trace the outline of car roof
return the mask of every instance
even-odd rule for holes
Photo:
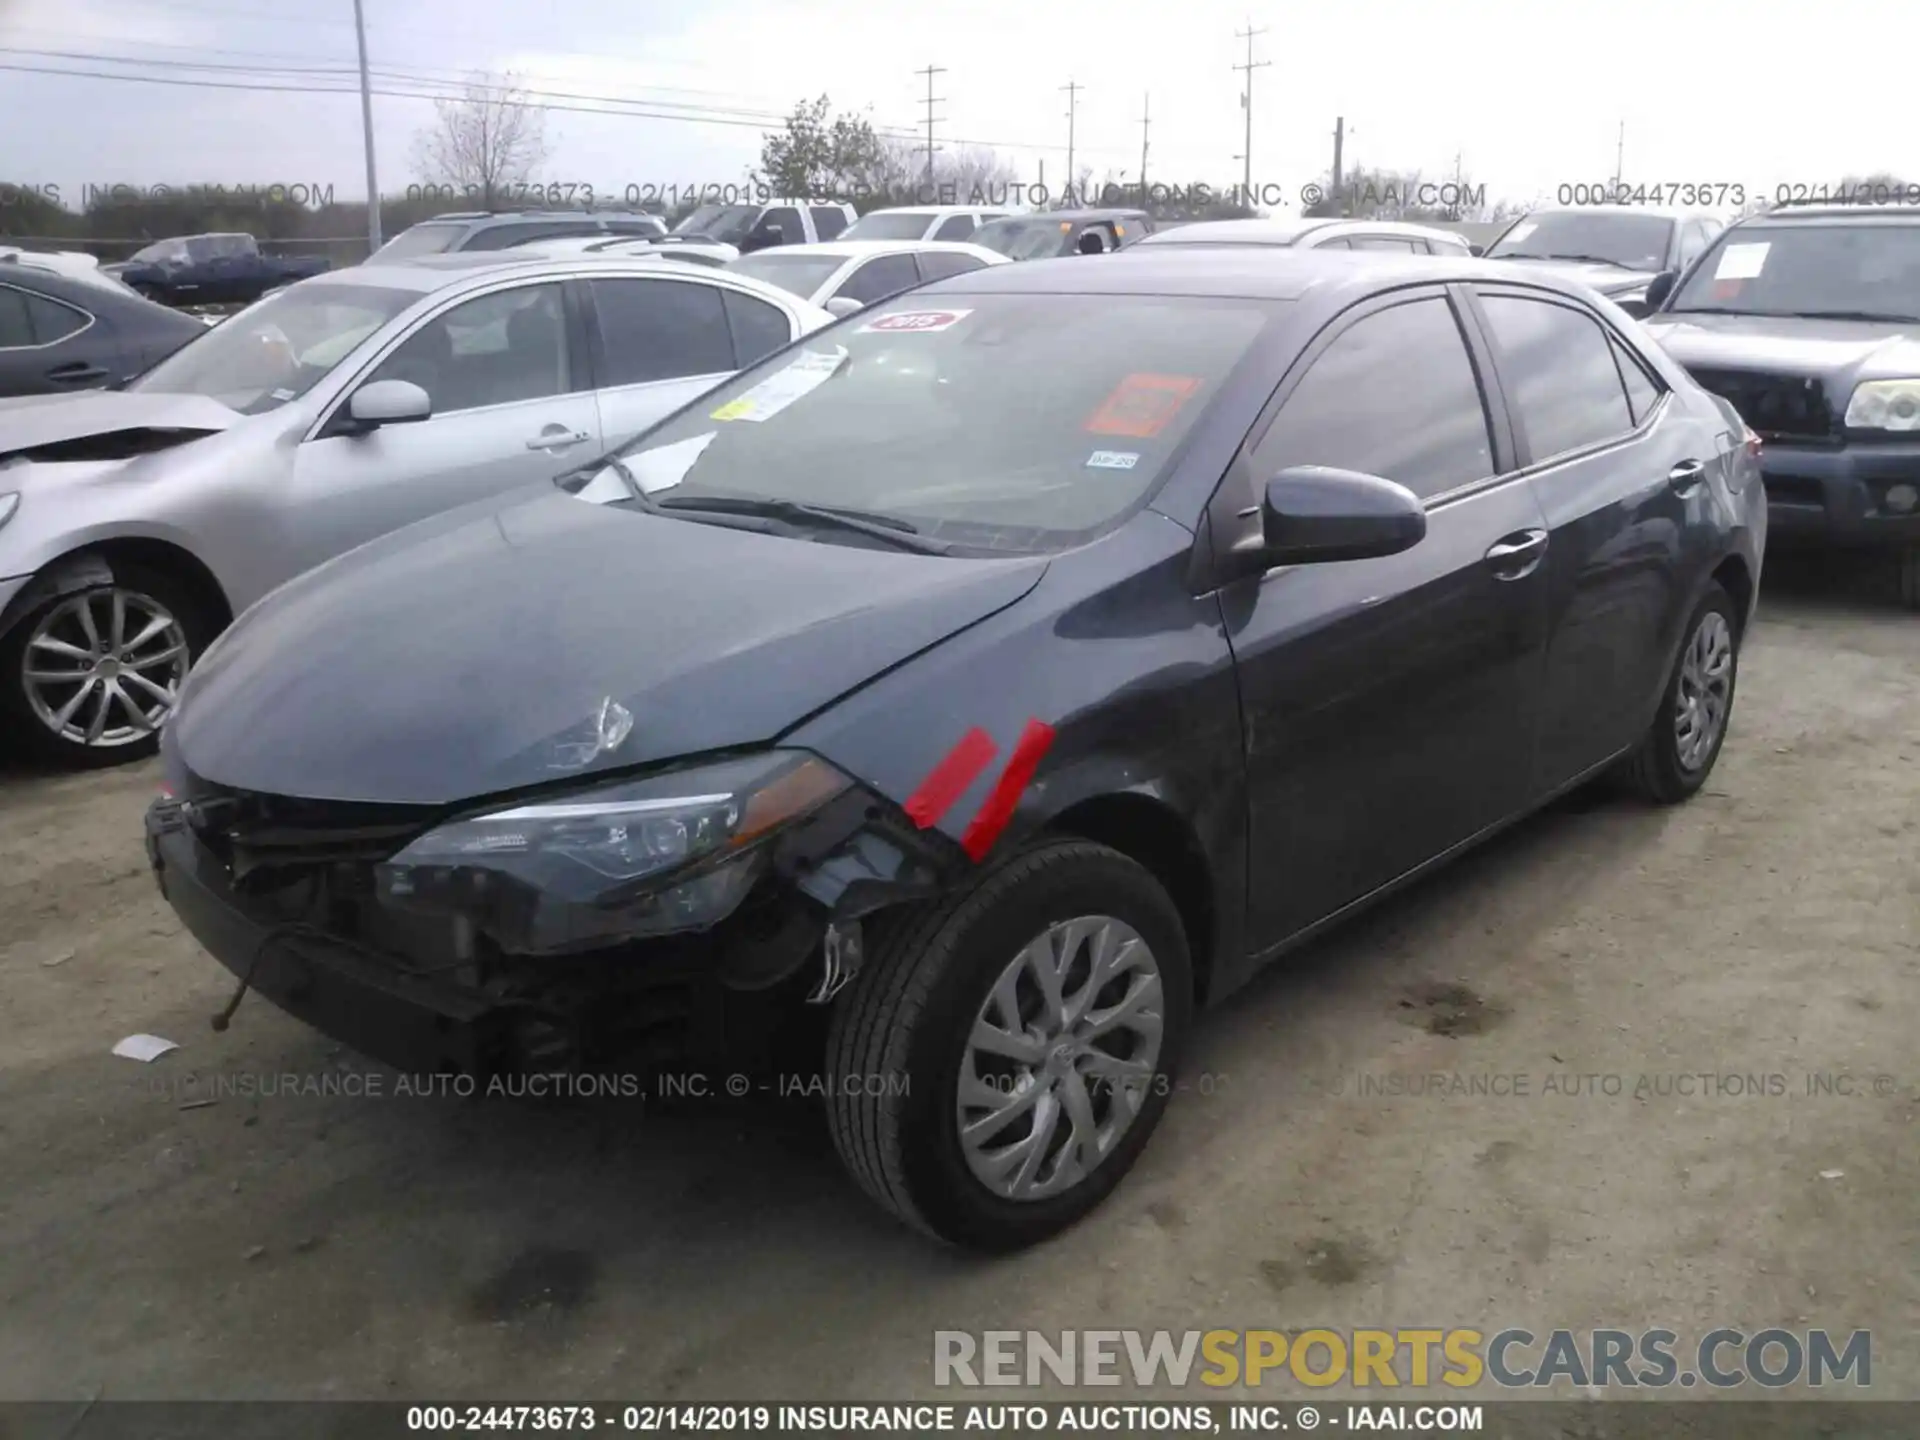
[[[536,246],[497,251],[471,251],[393,259],[371,260],[361,265],[328,272],[314,280],[381,286],[428,294],[483,276],[562,270],[572,274],[596,269],[625,270],[637,263],[649,263],[660,258],[646,253],[609,255],[545,251]],[[709,275],[727,273],[710,267],[687,265],[671,267],[672,275]],[[742,286],[760,286],[751,276],[737,276]],[[794,297],[776,287],[767,287],[790,300]]]
[[[914,296],[1004,293],[1165,296],[1297,300],[1318,289],[1349,289],[1364,295],[1396,286],[1456,282],[1516,283],[1515,267],[1464,255],[1430,256],[1332,250],[1286,250],[1254,246],[1231,250],[1139,245],[1125,248],[1092,264],[1078,256],[1056,257],[982,269],[930,283],[911,292]],[[1520,282],[1584,299],[1587,293],[1579,284],[1529,270]]]
[[[1540,216],[1558,214],[1601,215],[1629,215],[1646,216],[1676,221],[1718,218],[1706,212],[1648,205],[1595,204],[1591,205],[1549,206],[1535,207],[1516,219],[1533,219]]]
[[[488,222],[499,222],[571,220],[628,220],[643,218],[665,223],[662,217],[643,210],[561,210],[500,211],[492,212],[450,212],[434,215],[417,224],[458,223],[478,224]]]
[[[1117,208],[1079,208],[1075,209],[1048,210],[1026,213],[1017,213],[1001,216],[996,222],[1021,220],[1054,221],[1074,223],[1090,220],[1121,219],[1143,220],[1149,218],[1146,211],[1139,209]]]
[[[870,211],[860,217],[864,219],[871,215],[906,214],[926,214],[932,216],[949,216],[959,214],[969,214],[985,211],[1006,212],[1009,207],[992,205],[985,202],[977,204],[962,204],[944,205],[940,204],[910,205],[883,207]]]
[[[965,242],[900,239],[896,240],[839,240],[780,246],[754,252],[744,258],[791,255],[830,257],[848,260],[884,254],[925,252],[949,252],[969,254],[989,253],[1001,259],[1007,258],[982,247]]]
[[[1908,223],[1920,222],[1920,205],[1840,204],[1817,205],[1784,205],[1743,218],[1735,223],[1745,225],[1806,221],[1830,222],[1837,220],[1871,223],[1877,222]]]

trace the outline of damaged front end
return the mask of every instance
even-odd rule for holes
[[[970,865],[960,848],[809,752],[776,750],[539,795],[477,811],[294,800],[224,789],[185,775],[148,811],[148,850],[162,891],[200,942],[242,980],[277,1005],[360,1052],[410,1072],[475,1074],[691,1070],[762,1057],[858,973],[864,919],[882,908],[940,892]]]

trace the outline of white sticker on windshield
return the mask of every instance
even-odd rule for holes
[[[1523,222],[1513,227],[1502,239],[1502,243],[1516,243],[1524,240],[1536,230],[1537,224],[1533,222]]]
[[[780,412],[817,388],[840,371],[849,356],[844,347],[837,347],[832,351],[808,350],[780,370],[734,399],[721,405],[709,414],[712,420],[761,422]]]
[[[288,388],[280,388],[272,391],[269,398],[282,403],[295,398],[296,392]]]
[[[880,317],[860,327],[860,332],[933,332],[951,328],[971,312],[970,308],[950,310],[922,310],[901,312]]]
[[[1722,251],[1713,278],[1717,280],[1728,279],[1749,279],[1760,275],[1770,248],[1770,243],[1730,244]]]
[[[1100,450],[1093,453],[1086,462],[1086,468],[1099,468],[1129,470],[1135,467],[1140,457],[1138,452],[1120,452]]]

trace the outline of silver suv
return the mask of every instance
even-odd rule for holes
[[[149,752],[191,662],[232,618],[279,583],[387,531],[517,486],[549,481],[610,449],[741,368],[832,321],[828,313],[772,286],[717,270],[632,257],[545,256],[518,251],[364,265],[304,281],[242,310],[120,390],[0,401],[0,739],[76,766],[107,764]],[[316,657],[316,703],[328,703],[321,657]]]

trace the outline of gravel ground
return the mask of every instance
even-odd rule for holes
[[[1668,1327],[1691,1339],[1719,1325],[1874,1331],[1874,1394],[1920,1399],[1920,868],[1920,621],[1894,608],[1879,575],[1848,565],[1790,567],[1778,557],[1745,658],[1732,738],[1707,792],[1673,812],[1577,796],[1300,955],[1202,1022],[1185,1087],[1136,1172],[1098,1215],[1039,1252],[987,1262],[935,1251],[870,1210],[841,1176],[813,1104],[795,1098],[663,1116],[619,1100],[558,1106],[393,1095],[236,1094],[237,1084],[377,1073],[254,998],[225,1035],[208,1028],[232,983],[179,929],[148,878],[138,834],[153,768],[74,777],[0,772],[0,1398],[896,1398],[932,1394],[935,1329],[1378,1326]],[[182,1048],[147,1066],[108,1053],[133,1031],[176,1039]],[[1508,1094],[1412,1094],[1433,1073]]]

